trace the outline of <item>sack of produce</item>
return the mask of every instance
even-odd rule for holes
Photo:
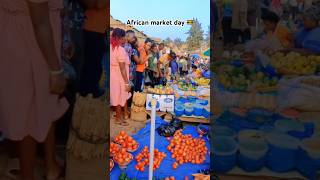
[[[106,117],[110,117],[107,110],[108,107],[107,102],[104,98],[92,98],[92,95],[84,97],[77,95],[77,98],[75,106],[71,125],[71,129],[67,145],[67,149],[74,157],[85,160],[90,159],[101,159],[106,158],[107,145],[109,144],[109,123],[106,123]]]
[[[319,95],[320,91],[320,77],[316,76],[302,76],[292,79],[284,79],[279,82],[278,93],[279,91],[278,101],[279,107],[284,109],[287,108],[294,108],[301,111],[309,112],[313,112],[320,111],[320,105],[319,107],[320,97]]]
[[[134,92],[132,101],[131,110],[131,119],[135,121],[145,122],[147,119],[147,113],[145,108],[146,98],[146,93]]]

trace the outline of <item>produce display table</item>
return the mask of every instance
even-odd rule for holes
[[[320,148],[316,145],[320,143],[316,135],[318,118],[308,118],[303,121],[299,116],[305,112],[314,112],[319,110],[316,105],[319,101],[316,96],[320,86],[319,69],[320,57],[315,55],[305,55],[292,52],[288,53],[278,52],[272,54],[260,52],[250,54],[246,52],[238,52],[232,57],[214,62],[213,68],[217,75],[214,82],[215,101],[213,106],[215,115],[215,122],[213,146],[215,156],[212,159],[215,172],[225,175],[235,175],[252,177],[247,179],[266,179],[270,177],[292,179],[319,179],[320,166],[317,165],[320,156],[315,156],[313,152],[319,152]]]
[[[171,153],[166,149],[170,142],[166,138],[161,136],[156,132],[155,135],[155,148],[162,152],[166,153],[167,156],[164,158],[159,168],[154,171],[154,177],[158,179],[159,178],[163,178],[167,177],[174,176],[176,180],[183,180],[186,175],[189,179],[193,179],[192,174],[198,173],[198,170],[207,169],[210,167],[210,161],[209,152],[206,156],[206,161],[202,164],[191,164],[189,163],[180,165],[175,171],[172,167],[172,164],[176,161],[171,158]],[[144,172],[137,171],[134,166],[138,163],[134,159],[127,167],[123,172],[116,163],[114,167],[110,173],[110,180],[118,180],[121,173],[125,172],[128,178],[135,178],[139,180],[148,179],[148,172],[147,167]],[[132,154],[135,156],[146,146],[150,147],[149,146],[150,132],[150,122],[146,126],[134,135],[132,136],[139,144],[139,149]],[[194,138],[199,136],[195,126],[191,126],[187,125],[189,126],[185,126],[182,132],[184,134],[191,134]],[[166,122],[159,117],[156,117],[156,128],[165,123]],[[209,141],[205,138],[207,148],[210,150]]]

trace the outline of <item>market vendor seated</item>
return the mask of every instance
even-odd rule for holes
[[[201,76],[201,71],[199,70],[198,69],[196,65],[192,64],[192,71],[190,75],[192,78],[200,78]]]
[[[259,50],[272,51],[290,48],[294,47],[293,46],[293,36],[290,32],[287,27],[286,27],[280,23],[280,17],[275,13],[271,11],[267,11],[262,14],[261,20],[262,19],[263,20],[264,28],[264,33],[262,38],[260,39],[254,40],[247,43],[246,48],[247,51],[254,51]]]
[[[296,51],[303,51],[313,53],[320,53],[320,6],[320,2],[318,6],[313,6],[306,10],[304,14],[303,15],[303,28],[302,28],[295,34],[294,39],[295,48],[301,49]]]
[[[280,25],[280,20],[279,16],[275,13],[270,11],[266,11],[262,16],[263,23],[265,27],[266,34],[266,38],[273,43],[273,41],[278,41],[280,44],[282,48],[288,48],[293,47],[293,36],[290,32],[288,28],[281,24]]]

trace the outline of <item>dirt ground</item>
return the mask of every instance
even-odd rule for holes
[[[130,135],[134,134],[145,126],[147,124],[144,122],[139,122],[131,120],[131,119],[127,121],[129,124],[130,125],[126,126],[119,125],[115,123],[115,119],[113,117],[114,112],[111,112],[110,115],[110,139],[112,139],[122,130],[126,132]]]
[[[4,146],[1,146],[0,149],[0,180],[12,180],[12,179],[6,176],[5,177],[5,172],[9,161],[10,159],[7,153],[4,149]],[[44,180],[45,172],[43,161],[40,159],[38,159],[36,168],[35,173],[36,171],[36,176],[37,180]],[[61,147],[57,147],[58,156],[61,157],[61,155],[58,155],[62,153],[61,151]],[[60,180],[64,180],[64,178],[60,178],[62,179],[57,179]]]

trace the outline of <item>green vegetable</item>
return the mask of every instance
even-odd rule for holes
[[[126,177],[126,176],[125,172],[122,172],[119,177],[119,180],[127,180],[125,179]]]

